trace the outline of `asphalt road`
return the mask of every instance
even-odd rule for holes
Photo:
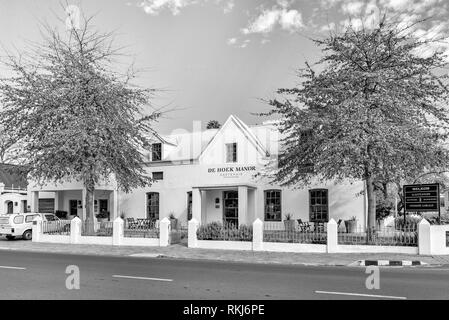
[[[368,290],[365,285],[367,275],[364,267],[329,267],[250,264],[167,259],[161,258],[114,257],[22,252],[12,251],[0,251],[0,299],[221,299],[413,299],[449,299],[449,269],[443,267],[435,268],[411,267],[397,268],[380,268],[380,289]],[[66,285],[66,267],[74,264],[80,269],[80,289],[67,290]]]

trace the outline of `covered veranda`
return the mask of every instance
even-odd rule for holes
[[[205,185],[192,187],[192,217],[202,224],[213,222],[221,222],[225,224],[231,224],[235,225],[250,224],[255,220],[257,209],[257,186],[243,183],[241,184],[235,184]]]
[[[84,221],[87,217],[86,210],[86,189],[56,189],[34,190],[30,191],[31,201],[30,200],[31,212],[39,212],[42,206],[39,205],[40,194],[44,194],[47,200],[50,194],[54,196],[54,206],[52,211],[64,211],[68,213],[68,219],[77,216]],[[111,188],[101,188],[94,191],[94,200],[92,205],[92,209],[95,215],[103,211],[109,212],[109,216],[110,222],[118,216],[118,191]]]

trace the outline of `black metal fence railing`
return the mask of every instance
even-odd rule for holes
[[[180,225],[178,224],[175,228],[171,228],[170,235],[170,244],[179,244],[179,243],[183,244],[187,244],[188,234],[188,225]]]
[[[368,245],[391,246],[418,246],[418,233],[417,226],[402,226],[399,230],[394,227],[387,227],[367,229],[365,230],[359,227],[354,230],[350,230],[350,232],[338,232],[338,244],[355,245]]]
[[[42,224],[42,230],[43,234],[56,235],[70,235],[70,220],[59,220],[55,221],[43,221]]]
[[[125,220],[124,227],[124,237],[152,238],[159,238],[159,229],[157,225],[156,220],[152,219],[137,219],[129,218]]]
[[[86,220],[81,223],[81,235],[84,236],[104,236],[111,237],[113,233],[113,221],[99,222],[96,224],[90,220]]]
[[[241,225],[237,227],[232,223],[224,225],[218,222],[213,222],[208,224],[200,226],[197,231],[197,240],[213,240],[236,241],[252,241],[253,237],[253,229],[251,225]]]
[[[327,244],[327,224],[320,225],[320,227],[303,229],[300,225],[296,226],[295,224],[285,224],[277,222],[264,222],[263,237],[263,242],[272,242],[293,243],[316,244]]]

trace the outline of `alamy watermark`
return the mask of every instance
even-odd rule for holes
[[[74,265],[70,265],[66,267],[65,273],[68,274],[67,279],[66,277],[65,285],[68,290],[79,290],[80,288],[80,271],[78,266]]]

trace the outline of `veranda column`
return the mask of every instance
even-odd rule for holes
[[[56,191],[54,192],[55,196],[54,197],[55,211],[59,210],[63,210],[62,195],[62,191]]]
[[[245,186],[239,186],[238,189],[238,217],[239,225],[242,224],[247,224],[248,220],[248,188]]]
[[[192,191],[192,218],[196,219],[200,224],[202,221],[202,214],[201,216],[202,210],[202,199],[201,190],[198,188],[193,188]]]
[[[39,208],[39,191],[35,191],[31,192],[31,212],[36,213],[34,212],[38,212]]]
[[[118,194],[118,190],[113,190],[112,193],[112,210],[111,215],[112,213],[112,219],[114,220],[119,217],[118,207],[119,203]]]

